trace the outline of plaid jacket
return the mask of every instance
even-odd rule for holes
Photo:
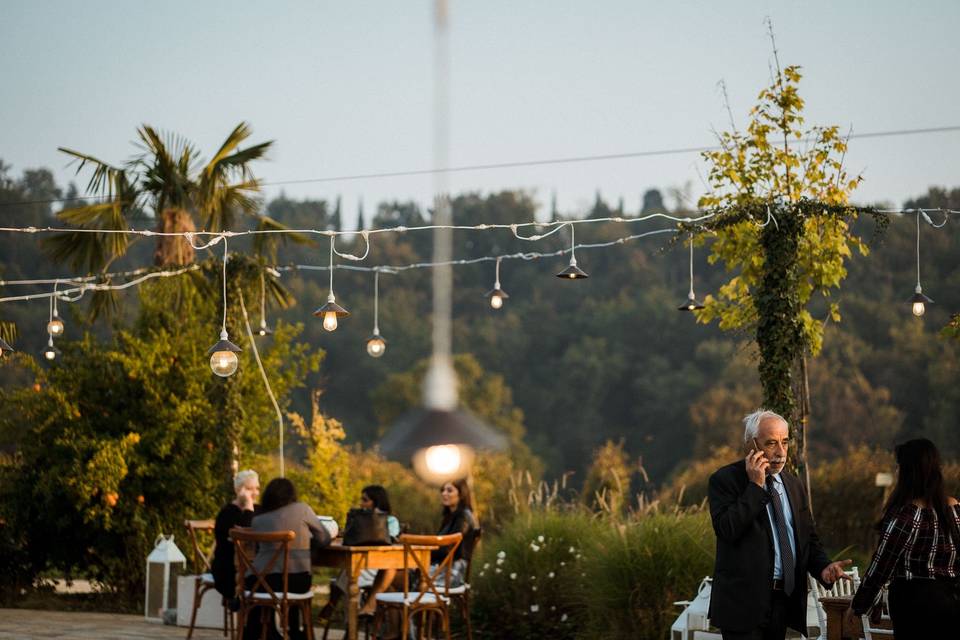
[[[960,548],[949,536],[945,536],[939,526],[936,513],[933,509],[906,504],[884,522],[880,540],[869,567],[851,605],[857,615],[865,613],[877,603],[883,586],[895,578],[911,579],[960,578]],[[960,527],[960,504],[949,508]]]

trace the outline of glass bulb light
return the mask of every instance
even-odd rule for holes
[[[55,316],[47,323],[47,330],[49,335],[53,337],[58,337],[64,334],[65,327],[63,321],[59,317]]]
[[[323,313],[322,325],[325,330],[329,332],[332,332],[336,330],[338,326],[338,321],[336,312],[329,311]]]
[[[228,377],[235,373],[239,364],[239,360],[236,353],[231,351],[216,351],[211,355],[210,364],[213,373],[220,377]]]
[[[42,353],[44,358],[48,361],[52,361],[56,359],[60,352],[54,345],[52,335],[48,340],[48,344]]]
[[[413,464],[415,472],[426,481],[433,484],[440,485],[445,482],[464,478],[468,475],[473,462],[474,454],[472,447],[461,444],[444,444],[427,447],[416,452],[413,457]]]
[[[498,295],[492,295],[490,298],[490,304],[493,309],[498,309],[502,308],[503,304],[503,298]]]
[[[378,335],[374,335],[367,341],[366,348],[368,355],[374,358],[379,358],[384,355],[386,346],[385,340],[384,340]]]
[[[912,312],[914,316],[920,317],[924,315],[925,311],[925,304],[922,302],[914,302],[912,306]]]

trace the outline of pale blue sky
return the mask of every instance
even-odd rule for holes
[[[83,2],[7,0],[0,5],[0,157],[18,172],[27,167],[50,166],[64,184],[72,173],[56,146],[69,146],[117,163],[130,157],[135,129],[142,122],[183,134],[209,153],[239,119],[252,123],[255,141],[275,139],[277,148],[257,172],[268,182],[432,167],[432,3],[428,0],[396,2],[140,2],[89,0]],[[451,0],[451,165],[638,151],[712,144],[711,127],[727,128],[727,119],[716,84],[724,78],[739,125],[769,76],[770,49],[763,20],[773,18],[783,64],[802,64],[810,124],[838,124],[862,132],[960,124],[960,84],[956,81],[960,59],[960,1],[814,2],[539,2]],[[450,177],[452,191],[530,188],[544,204],[556,190],[562,211],[588,207],[598,189],[614,204],[621,196],[632,213],[645,189],[692,184],[695,197],[701,190],[692,155],[462,173]],[[866,175],[857,200],[900,202],[932,185],[960,186],[960,132],[853,141],[847,166]],[[430,200],[433,178],[422,176],[285,186],[288,196],[330,198],[340,194],[351,215],[362,197],[368,213],[385,198]]]

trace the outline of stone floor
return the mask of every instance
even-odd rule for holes
[[[182,640],[186,639],[186,628],[148,623],[142,616],[100,613],[48,611],[20,609],[0,609],[0,639],[30,640],[47,638],[62,640],[139,640],[163,638],[175,638]],[[222,640],[223,636],[221,630],[197,629],[192,637],[196,640]],[[341,640],[342,632],[331,630],[329,638],[333,640]],[[322,629],[316,629],[316,638],[322,637]]]

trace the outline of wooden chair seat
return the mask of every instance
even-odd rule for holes
[[[208,519],[206,520],[186,520],[184,523],[191,541],[193,560],[193,568],[195,575],[193,601],[190,624],[188,629],[187,640],[191,640],[195,627],[197,614],[203,598],[208,592],[215,589],[215,581],[211,571],[211,564],[215,547],[215,540],[208,553],[203,550],[200,539],[202,535],[213,536],[215,527],[215,520]],[[221,604],[224,616],[223,633],[225,637],[233,635],[232,623],[233,617],[227,606],[226,600],[221,597]]]

